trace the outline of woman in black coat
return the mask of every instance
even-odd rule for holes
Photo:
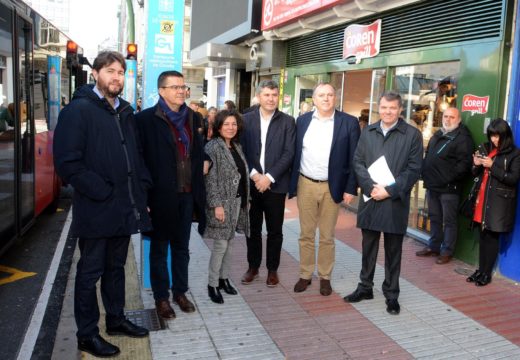
[[[491,282],[493,268],[499,251],[499,238],[502,233],[510,232],[514,226],[516,202],[516,189],[520,176],[520,150],[515,147],[512,132],[507,122],[502,119],[494,119],[487,128],[487,135],[489,142],[481,145],[473,157],[473,174],[479,178],[476,187],[478,193],[473,218],[474,224],[478,224],[480,239],[479,254],[479,268],[466,281],[473,282],[478,286],[484,286]]]

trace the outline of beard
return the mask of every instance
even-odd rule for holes
[[[97,86],[106,97],[115,98],[119,95],[120,95],[123,89],[123,85],[118,82],[113,82],[109,84],[105,82],[100,78],[98,78]]]

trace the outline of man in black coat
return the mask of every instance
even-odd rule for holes
[[[250,172],[251,186],[250,235],[247,239],[247,256],[249,267],[242,279],[242,284],[250,284],[258,275],[262,257],[262,223],[265,215],[267,232],[266,251],[266,265],[268,272],[266,283],[268,287],[275,287],[279,282],[277,271],[279,266],[283,237],[282,229],[284,216],[286,194],[289,190],[290,170],[293,161],[295,141],[295,122],[293,118],[277,109],[279,92],[278,84],[271,80],[264,80],[259,83],[256,90],[256,95],[260,106],[244,115],[244,130],[241,137],[244,152]]]
[[[462,188],[462,182],[471,171],[474,143],[468,130],[461,122],[460,112],[455,108],[449,108],[444,111],[442,118],[442,127],[430,139],[423,162],[422,175],[424,186],[427,190],[426,196],[431,225],[431,236],[428,246],[415,253],[419,257],[438,256],[436,264],[447,264],[452,258],[457,238],[457,223],[459,199]]]
[[[136,117],[139,130],[145,163],[150,172],[154,186],[148,193],[148,204],[154,230],[150,235],[150,272],[152,288],[158,314],[165,319],[175,318],[175,313],[169,302],[169,294],[170,282],[167,262],[168,246],[171,250],[171,287],[174,300],[184,312],[195,312],[195,307],[185,294],[188,288],[189,243],[191,226],[194,215],[199,215],[199,232],[203,233],[205,223],[204,218],[205,193],[203,174],[203,125],[201,115],[188,107],[185,102],[187,88],[182,74],[176,71],[164,71],[158,78],[159,101],[156,105],[139,113]]]
[[[119,348],[107,342],[100,336],[97,324],[100,316],[97,300],[96,283],[101,277],[101,293],[106,313],[106,326],[108,335],[148,336],[148,330],[130,323],[124,316],[125,292],[125,275],[124,268],[131,234],[150,230],[151,226],[146,207],[146,189],[151,186],[151,180],[140,155],[132,108],[130,104],[118,97],[123,88],[126,66],[124,57],[116,52],[101,52],[94,61],[92,74],[96,80],[96,86],[86,85],[76,91],[72,100],[60,113],[54,136],[54,161],[56,170],[62,179],[73,186],[73,216],[70,235],[79,238],[80,259],[78,263],[75,282],[74,309],[77,326],[78,348],[95,356],[115,356],[120,352]]]
[[[354,169],[363,195],[360,199],[357,217],[357,227],[362,228],[362,268],[360,274],[360,282],[355,292],[343,298],[347,302],[357,302],[368,299],[373,299],[373,281],[381,232],[384,232],[385,264],[385,279],[382,286],[383,293],[386,299],[387,312],[393,315],[399,314],[400,310],[398,299],[400,291],[399,284],[403,238],[407,228],[410,203],[410,193],[420,175],[423,154],[422,135],[418,130],[399,117],[402,110],[402,98],[397,92],[384,92],[379,101],[379,112],[381,120],[363,129],[354,157]],[[383,156],[392,175],[382,179],[373,179],[373,172],[368,169]]]

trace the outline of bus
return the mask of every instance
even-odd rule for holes
[[[0,0],[0,255],[29,229],[36,217],[46,209],[56,209],[61,185],[53,166],[52,146],[53,134],[61,108],[67,103],[72,88],[81,84],[81,80],[87,76],[77,76],[81,71],[67,64],[67,42],[72,40],[21,0]]]

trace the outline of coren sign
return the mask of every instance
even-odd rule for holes
[[[344,33],[343,54],[343,59],[351,57],[355,57],[358,63],[363,58],[374,57],[378,55],[380,50],[381,27],[382,21],[380,19],[368,25],[351,25],[346,28]]]
[[[485,96],[481,97],[470,94],[466,94],[463,98],[462,105],[462,112],[470,111],[474,115],[475,113],[482,114],[486,114],[488,110],[489,100],[489,96]]]

